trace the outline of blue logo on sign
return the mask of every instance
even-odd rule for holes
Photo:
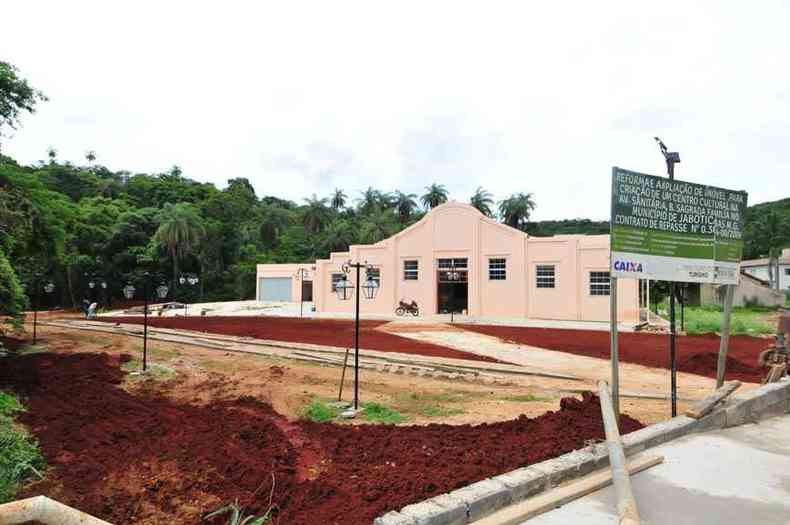
[[[614,263],[614,267],[615,271],[624,272],[634,272],[639,273],[643,272],[643,268],[642,263],[629,261],[624,261],[616,260]]]

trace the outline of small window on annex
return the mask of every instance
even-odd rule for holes
[[[591,296],[610,296],[610,272],[606,271],[590,271],[589,287],[590,286],[589,292]]]
[[[489,280],[506,280],[506,258],[490,258],[489,261]]]
[[[418,280],[419,276],[419,264],[418,260],[404,260],[403,265],[403,276],[404,280]]]
[[[536,288],[555,288],[556,284],[555,265],[536,265]]]
[[[332,273],[331,278],[331,290],[333,293],[336,292],[338,283],[345,278],[345,274],[341,273]]]

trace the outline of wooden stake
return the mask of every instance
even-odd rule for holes
[[[340,387],[339,389],[338,402],[342,401],[342,394],[344,383],[345,374],[346,370],[349,353],[349,348],[346,348],[341,377]]]
[[[711,412],[715,406],[731,394],[741,386],[741,381],[733,381],[727,383],[716,391],[711,395],[697,402],[685,412],[686,416],[696,419],[699,419]]]
[[[607,381],[599,381],[598,385],[602,415],[610,461],[610,465],[617,501],[617,507],[621,525],[640,525],[640,519],[636,503],[631,486],[624,453],[617,423],[617,417],[614,411]]]
[[[730,326],[732,307],[734,297],[735,285],[726,285],[722,323],[720,345],[717,370],[717,383],[716,388],[719,389],[723,386],[725,377],[726,367],[726,359],[728,351],[728,347],[730,332]]]
[[[557,487],[539,495],[503,509],[474,523],[474,525],[520,525],[525,521],[547,512],[604,488],[612,483],[612,475],[610,469],[605,469],[576,480],[565,486]],[[632,475],[664,462],[664,458],[660,456],[640,456],[631,460],[628,465],[628,472]]]

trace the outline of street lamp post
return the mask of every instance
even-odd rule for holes
[[[678,292],[677,283],[672,280],[670,295],[670,359],[671,381],[671,409],[672,417],[677,416],[677,367],[676,344],[676,321],[675,323],[676,311],[675,301]],[[665,159],[667,168],[667,172],[669,180],[674,180],[674,170],[675,164],[680,162],[680,157],[678,152],[669,152],[667,147],[658,137],[654,137]]]
[[[199,284],[199,279],[197,275],[189,273],[191,274],[184,274],[179,278],[179,282],[182,286],[186,284],[193,286]],[[185,311],[184,315],[188,317],[188,303],[184,300]]]
[[[150,274],[146,271],[143,275],[144,309],[144,330],[143,353],[143,372],[147,371],[147,341],[148,321],[149,299],[149,288]],[[123,289],[124,296],[128,299],[133,299],[136,289],[131,283],[126,285]],[[161,298],[167,297],[168,287],[163,284],[156,288],[157,295]]]
[[[300,282],[300,287],[299,291],[300,295],[300,318],[303,317],[304,291],[304,279],[310,274],[306,268],[301,268],[296,272],[296,276]]]
[[[336,294],[340,300],[349,300],[353,294],[356,287],[355,312],[355,367],[354,390],[354,411],[356,412],[359,408],[359,324],[360,302],[360,288],[364,294],[366,299],[374,299],[380,287],[380,283],[370,275],[373,266],[366,263],[352,263],[350,260],[341,267],[344,275],[342,280],[337,283],[336,288]],[[367,280],[365,284],[360,286],[360,269],[365,267],[367,275]],[[353,267],[355,270],[356,280],[354,285],[348,282],[347,276]]]

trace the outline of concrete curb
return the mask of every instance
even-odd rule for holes
[[[451,492],[405,507],[399,511],[392,511],[375,519],[374,525],[460,525],[474,522],[502,508],[550,489],[565,481],[579,477],[609,465],[609,458],[605,444],[596,444],[564,455],[484,480]],[[697,420],[684,416],[678,416],[670,420],[652,425],[626,435],[622,437],[625,454],[629,456],[689,434],[708,431],[751,423],[774,416],[790,413],[790,380],[786,379],[777,383],[766,385],[725,402],[704,418]]]

